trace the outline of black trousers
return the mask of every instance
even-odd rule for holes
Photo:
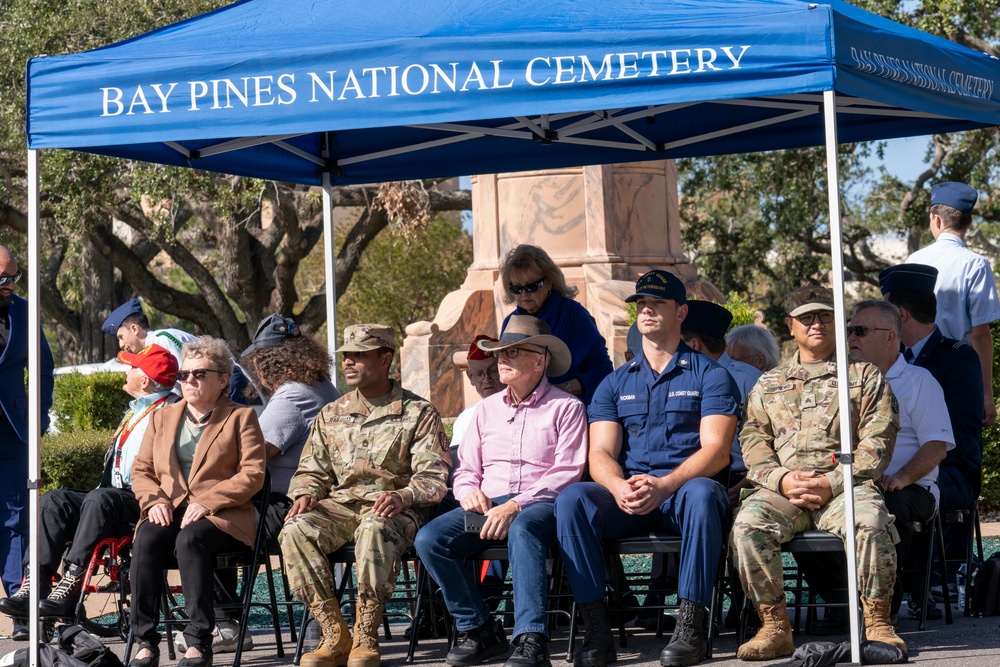
[[[923,572],[925,565],[922,549],[915,553],[913,547],[914,531],[912,527],[913,522],[927,521],[933,517],[935,509],[934,497],[928,490],[914,483],[902,489],[885,494],[886,507],[896,518],[894,524],[901,540],[896,544],[897,558],[897,577],[892,600],[892,613],[897,612],[904,592],[917,595],[922,594]],[[929,533],[924,536],[930,540]]]
[[[166,527],[146,521],[139,526],[133,543],[131,568],[132,594],[132,624],[137,640],[157,645],[161,638],[156,629],[159,619],[160,602],[163,594],[163,571],[176,566],[179,571],[184,594],[185,609],[190,621],[183,632],[188,646],[209,647],[215,622],[214,600],[216,585],[214,570],[215,556],[219,554],[249,550],[245,544],[216,527],[208,518],[203,518],[181,529],[180,524],[186,508],[179,508],[174,511],[172,524]]]
[[[57,489],[44,494],[40,497],[39,576],[35,579],[43,586],[47,586],[52,574],[57,571],[67,542],[73,542],[65,557],[66,562],[84,567],[89,561],[93,548],[100,540],[130,534],[139,517],[139,505],[133,493],[129,490],[111,487],[84,491],[65,489]],[[28,565],[27,554],[23,564]]]

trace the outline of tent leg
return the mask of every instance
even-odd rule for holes
[[[846,331],[841,324],[847,321],[844,281],[842,223],[840,209],[837,127],[836,122],[836,94],[833,90],[824,92],[824,111],[825,141],[827,160],[833,291],[834,295],[836,351],[839,406],[849,406],[849,373]],[[845,550],[847,557],[848,570],[847,574],[851,633],[851,664],[861,665],[858,613],[857,566],[852,462],[851,411],[843,409],[839,411],[841,442],[841,463],[843,467],[845,496]]]
[[[38,506],[40,479],[40,454],[42,423],[41,406],[41,382],[42,376],[41,359],[40,284],[39,163],[38,150],[28,150],[28,233],[27,256],[29,262],[28,277],[28,324],[27,328],[28,348],[28,440],[29,542],[29,563],[37,578],[39,520]],[[39,586],[35,585],[30,587],[29,608],[29,667],[36,667],[39,663],[38,649],[40,638],[39,632],[38,597]]]
[[[328,348],[332,356],[337,345],[336,303],[337,299],[336,286],[336,261],[334,241],[332,195],[332,189],[329,172],[324,171],[322,175],[324,234],[325,273],[326,293],[327,329]]]

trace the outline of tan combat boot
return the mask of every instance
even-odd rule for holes
[[[760,604],[757,611],[763,624],[754,638],[740,646],[737,652],[737,657],[743,660],[751,661],[758,660],[768,660],[792,655],[795,650],[791,629],[786,609],[786,603],[784,599],[773,605]]]
[[[351,650],[347,667],[379,667],[381,662],[381,656],[378,638],[378,634],[382,619],[383,605],[374,599],[359,596],[356,601],[355,625],[353,646]]]
[[[864,625],[866,638],[870,641],[878,641],[898,647],[907,656],[906,643],[898,636],[890,622],[890,608],[891,600],[870,600],[862,598],[862,604],[864,611]]]
[[[322,638],[315,651],[301,655],[300,667],[346,667],[351,647],[351,640],[348,627],[343,618],[338,601],[334,599],[329,599],[309,608],[316,621],[320,624],[322,632]]]

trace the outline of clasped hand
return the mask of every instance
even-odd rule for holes
[[[168,503],[157,503],[150,508],[147,514],[148,520],[154,524],[166,527],[171,525],[173,518],[173,507]],[[196,503],[191,503],[187,507],[181,521],[180,528],[182,529],[209,514],[209,510],[205,507]]]
[[[661,505],[674,490],[670,484],[669,477],[658,478],[647,474],[636,474],[618,484],[612,492],[620,509],[628,514],[637,515],[646,515]]]
[[[794,505],[812,511],[820,509],[832,499],[832,489],[829,481],[825,475],[817,475],[815,470],[807,471],[793,471],[785,475],[781,481],[781,493]]]

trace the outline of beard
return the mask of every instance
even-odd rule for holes
[[[10,302],[12,297],[12,293],[7,294],[7,293],[0,292],[0,308],[7,308]]]

